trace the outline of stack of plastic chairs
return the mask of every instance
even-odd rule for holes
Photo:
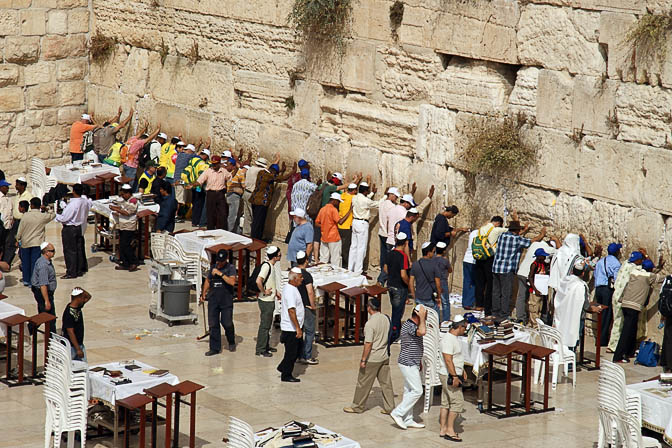
[[[576,385],[576,354],[568,348],[568,346],[563,342],[561,333],[555,328],[545,324],[540,319],[536,319],[539,326],[539,332],[543,346],[555,350],[550,357],[550,363],[553,367],[552,376],[552,389],[555,390],[557,386],[559,366],[563,366],[564,375],[568,377],[568,366],[572,364],[572,381],[574,388]],[[543,365],[538,371],[539,375],[535,375],[535,385],[539,380],[544,373]]]
[[[254,439],[254,432],[251,426],[244,421],[231,416],[229,422],[228,442],[227,446],[231,448],[254,448],[255,444]]]
[[[80,431],[81,439],[81,447],[85,446],[86,440],[88,401],[88,381],[86,364],[79,362],[80,368],[73,368],[73,362],[71,356],[71,347],[68,340],[52,333],[48,350],[47,363],[45,367],[45,382],[44,393],[46,405],[45,438],[45,448],[49,448],[53,432],[53,447],[61,447],[61,435],[65,432],[69,433],[68,438],[68,447],[74,446],[74,431]]]
[[[598,447],[602,448],[609,445],[631,447],[661,447],[660,443],[656,439],[641,436],[642,417],[641,404],[641,397],[639,393],[627,390],[625,372],[621,367],[604,359],[601,364],[600,375],[598,382],[598,396],[599,428]]]
[[[41,199],[47,191],[47,178],[45,164],[41,159],[37,158],[32,158],[31,163],[29,179],[30,183],[30,188],[33,195]]]
[[[196,254],[186,253],[182,246],[176,238],[166,233],[165,238],[163,259],[175,261],[183,268],[182,273],[183,279],[189,281],[196,286],[196,296],[200,298],[201,290],[201,284],[202,276],[200,255]]]
[[[424,349],[422,361],[423,366],[425,389],[424,412],[427,413],[431,405],[431,401],[433,394],[433,386],[437,386],[441,384],[439,374],[440,363],[443,361],[440,344],[440,326],[438,314],[435,310],[427,308],[426,329],[426,333],[423,338],[423,345]]]
[[[166,234],[157,232],[153,232],[155,233],[151,233],[151,241],[150,239],[152,256],[155,260],[160,260],[164,258],[165,254],[165,246]]]

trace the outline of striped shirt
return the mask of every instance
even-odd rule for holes
[[[397,363],[407,366],[420,366],[424,349],[423,338],[417,335],[418,325],[410,319],[409,319],[402,325],[400,338],[401,344],[401,349]]]

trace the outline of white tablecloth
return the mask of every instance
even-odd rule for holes
[[[672,444],[672,387],[668,386],[663,386],[656,380],[627,385],[627,390],[639,393],[641,395],[642,413],[642,424],[644,427],[663,434],[666,443]]]
[[[530,334],[522,331],[514,330],[514,337],[505,341],[498,341],[488,344],[479,345],[475,336],[470,346],[466,336],[459,337],[465,364],[472,365],[474,374],[478,376],[481,367],[485,367],[487,363],[487,356],[482,353],[483,349],[490,347],[498,343],[502,343],[508,345],[514,342],[519,341],[530,343],[531,339]]]
[[[112,201],[108,199],[103,199],[101,200],[93,201],[91,209],[92,212],[102,215],[110,219],[113,224],[118,223],[118,217],[110,208]],[[155,213],[158,213],[161,207],[157,204],[146,206],[139,203],[138,206],[138,212],[149,210]]]
[[[181,233],[175,235],[185,251],[190,253],[199,254],[200,252],[202,258],[209,260],[206,250],[207,248],[221,244],[232,245],[237,243],[246,244],[252,243],[252,239],[232,232],[217,229],[217,230],[198,231]]]
[[[340,435],[338,436],[340,437],[336,442],[330,441],[327,443],[321,443],[317,440],[317,446],[321,448],[360,448],[360,444],[353,440]],[[255,445],[263,439],[265,435],[271,434],[272,430],[268,430],[255,433]],[[263,446],[265,448],[270,448],[274,446],[292,446],[291,439],[286,439],[282,445],[273,445],[273,442],[269,442]],[[335,434],[334,432],[319,426],[315,425],[312,429],[320,433]]]
[[[361,286],[366,283],[366,277],[363,275],[359,275],[340,267],[329,265],[321,265],[319,266],[310,267],[306,270],[313,276],[313,284],[315,288],[334,282],[342,283],[347,288]],[[283,286],[286,284],[289,271],[282,271],[283,282]]]
[[[94,178],[102,174],[111,173],[119,176],[120,174],[119,168],[104,164],[99,167],[84,166],[76,170],[71,170],[71,165],[66,165],[56,166],[51,168],[50,176],[56,179],[58,183],[73,184],[80,183]]]
[[[97,398],[114,405],[118,399],[122,399],[138,393],[142,393],[144,389],[150,388],[163,383],[167,383],[174,385],[179,384],[179,379],[174,374],[170,373],[160,377],[154,377],[141,372],[144,370],[154,370],[156,368],[138,361],[123,362],[113,362],[96,366],[89,366],[89,394],[90,398]],[[103,372],[91,372],[90,369],[96,367],[103,367],[109,370],[118,370],[122,372],[122,377],[118,378],[112,378],[103,375]],[[111,380],[117,380],[122,378],[127,378],[131,379],[132,383],[120,385],[114,385]],[[129,364],[136,364],[142,368],[131,372],[123,367]]]
[[[16,314],[25,315],[25,311],[18,307],[6,302],[0,302],[0,320]],[[6,326],[0,323],[0,337],[6,337]]]

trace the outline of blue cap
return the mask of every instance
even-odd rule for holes
[[[628,261],[632,263],[636,261],[644,259],[644,257],[642,253],[638,251],[633,251],[635,252],[632,252]]]
[[[306,168],[302,168],[300,172],[302,178],[308,178],[310,176],[310,172],[309,169]]]
[[[308,164],[308,162],[303,159],[302,159],[298,161],[298,166],[299,168],[303,168],[307,166]]]
[[[7,186],[11,186],[11,184],[5,180],[3,179],[4,180],[0,180],[0,187]]]
[[[279,166],[278,164],[272,164],[270,167],[270,169],[274,169],[277,173],[278,172],[280,171]]]
[[[613,255],[614,255],[623,247],[622,244],[616,243],[610,243],[608,246],[607,250],[608,254]]]
[[[534,252],[534,256],[537,257],[546,257],[550,255],[542,248],[539,248]]]
[[[649,272],[653,270],[655,267],[654,263],[651,260],[647,259],[642,264],[643,269]]]
[[[227,159],[228,163],[234,166],[236,165],[236,162],[235,158],[231,157]]]

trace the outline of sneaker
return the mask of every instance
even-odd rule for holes
[[[403,421],[400,417],[393,415],[395,414],[390,414],[391,417],[394,421],[397,426],[402,429],[406,431],[407,427]]]
[[[206,355],[204,356],[212,356],[218,354],[219,352],[214,350],[210,350],[204,354]]]
[[[269,352],[273,353],[277,352],[277,349],[272,347],[269,347],[268,350]]]
[[[236,344],[230,344],[229,347],[229,351],[232,352],[236,352]]]
[[[307,364],[310,365],[315,365],[319,364],[319,361],[317,359],[313,358],[303,361]]]
[[[284,382],[289,382],[296,383],[301,381],[301,380],[292,376],[285,378],[281,378],[281,381]]]
[[[414,421],[408,424],[407,425],[408,428],[414,428],[421,429],[426,427],[427,426],[423,423],[419,423]]]
[[[272,353],[268,352],[258,353],[257,352],[256,356],[263,357],[264,357],[268,358],[273,356]]]

